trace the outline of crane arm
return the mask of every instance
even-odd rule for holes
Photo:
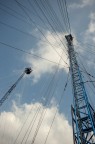
[[[19,82],[24,76],[26,74],[30,74],[32,72],[31,68],[26,68],[24,72],[22,74],[18,79],[11,87],[4,95],[0,100],[0,106],[2,106],[2,105],[7,98],[8,100],[8,98],[10,94],[15,88]]]

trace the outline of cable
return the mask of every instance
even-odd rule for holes
[[[21,142],[21,144],[22,144],[26,136],[25,144],[26,144],[35,123],[35,122],[37,119],[38,116],[38,117],[41,110],[41,106],[40,107],[38,107],[37,112],[35,114],[33,119],[33,121],[30,122],[30,124]],[[29,131],[29,128],[30,128],[30,131]],[[29,131],[29,134],[28,131]],[[26,137],[27,136],[27,137]]]
[[[84,71],[80,71],[85,73],[86,73],[86,74],[95,79],[95,77],[89,73]]]
[[[69,26],[70,33],[71,35],[71,29],[69,17],[68,13],[66,0],[64,0],[66,9],[68,22]]]
[[[30,134],[32,130],[36,120],[38,116],[41,109],[41,106],[39,106],[32,120],[29,125],[25,134],[21,142],[21,144],[22,144],[26,136],[27,135],[27,137],[25,143],[26,144],[27,141]],[[30,132],[29,129],[29,127],[30,128]],[[29,133],[27,132],[29,131]],[[27,134],[28,133],[28,136]]]
[[[67,15],[68,16],[66,8],[66,4],[65,6],[64,1],[61,0],[57,0],[57,1],[61,15],[64,19],[63,19],[66,27],[68,32],[69,26],[68,19]]]
[[[24,126],[26,123],[33,109],[33,105],[30,110],[29,114],[26,118],[18,134],[14,142],[12,143],[15,144],[16,144],[16,142],[18,138],[19,137],[22,130],[23,130]]]
[[[35,115],[28,128],[23,138],[21,143],[22,143],[26,135],[31,124],[32,124],[32,129],[34,124],[34,123],[39,113],[40,108],[38,106],[38,109]],[[33,125],[32,123],[33,121]],[[54,73],[54,75],[55,75],[55,74]],[[54,79],[54,76],[53,77]],[[53,79],[52,78],[52,80],[53,80]],[[49,86],[50,86],[50,85],[49,84]],[[48,88],[49,88],[49,87],[48,86]],[[47,92],[46,91],[46,93],[47,93]],[[46,95],[46,94],[45,93],[45,95]],[[47,100],[46,101],[47,103]],[[16,140],[17,140],[17,139],[16,138]]]
[[[8,47],[19,51],[33,56],[36,57],[38,57],[39,58],[47,61],[53,63],[57,65],[59,63],[54,62],[50,60],[37,55],[30,52],[24,51],[26,50],[20,49],[18,48],[5,43],[0,41],[0,44],[4,45]],[[61,65],[65,67],[66,68],[70,68],[68,67],[66,67],[64,65]]]
[[[68,33],[67,23],[66,22],[66,18],[65,11],[62,7],[61,1],[59,0],[57,0],[58,5],[61,15],[63,19],[62,19],[65,25],[67,33]],[[64,10],[64,12],[62,11]]]
[[[35,36],[34,35],[27,32],[21,30],[15,27],[5,23],[1,21],[0,20],[0,24],[1,24],[12,29],[22,33],[26,35],[37,39],[40,40],[45,43],[50,44],[48,42],[43,40],[39,37],[39,38]]]
[[[29,117],[32,112],[33,108],[33,106],[32,106],[29,113],[26,118],[21,128],[20,129],[20,130],[13,144],[16,144],[17,140],[21,133]],[[29,127],[30,127],[30,126],[33,122],[33,125],[35,121],[40,110],[41,106],[40,105],[37,107],[34,108],[37,109],[37,110],[30,124],[29,123]],[[45,88],[47,84],[45,81],[44,81],[42,85],[44,86],[43,89],[43,90],[47,88]],[[39,95],[42,95],[42,91],[40,89]],[[24,139],[25,137],[27,135],[24,135]],[[28,130],[29,129],[28,127],[27,132]],[[47,78],[49,79],[48,76]],[[42,98],[42,97],[41,96],[41,98]]]
[[[55,31],[55,29],[53,26],[50,22],[47,16],[46,17],[45,10],[47,11],[47,13],[48,13],[47,9],[44,9],[44,10],[41,7],[37,0],[34,1],[36,5],[38,6],[38,8],[40,9],[45,18],[45,17],[48,23],[48,22],[52,29],[64,47],[66,48],[56,31]],[[43,7],[44,8],[44,6],[43,3],[40,1]],[[62,49],[62,50],[64,50]],[[55,39],[56,40],[56,39]],[[66,53],[66,52],[65,53]],[[67,54],[66,55],[67,55]]]
[[[19,20],[29,25],[31,25],[31,23],[27,20],[24,18],[25,19],[19,18],[20,17],[13,15],[15,14],[12,14],[8,11],[2,8],[0,8],[0,9],[9,15],[10,15]],[[27,7],[23,6],[23,7],[29,11],[31,14],[31,12]],[[33,13],[32,12],[32,14],[33,14]]]
[[[58,26],[59,29],[61,29],[62,32],[64,27],[62,25],[56,13],[53,8],[50,4],[49,0],[46,1],[46,4],[47,4],[46,9],[48,7],[50,9],[50,15],[49,16],[51,17],[51,20],[54,19],[53,24],[56,24],[56,26]],[[63,44],[64,47],[64,46],[67,52],[67,49],[63,42],[61,41],[61,43]],[[49,12],[48,10],[47,12]],[[44,3],[41,3],[44,4]],[[45,7],[45,4],[44,7]],[[54,18],[55,18],[55,19]],[[60,37],[59,37],[60,38]]]
[[[21,143],[22,144],[22,142],[24,141],[24,139],[29,129],[29,127],[30,127],[30,130],[29,132],[26,139],[25,144],[26,144],[27,141],[30,134],[34,125],[35,121],[39,113],[39,110],[41,110],[41,106],[39,107],[38,111],[35,113],[35,116],[36,116],[34,119],[34,121],[33,121],[33,125],[32,122],[30,124],[22,140]],[[48,88],[45,93],[44,95],[45,95],[46,98],[46,95],[47,95],[47,99],[45,101],[43,105],[45,106],[47,103],[49,99],[49,98],[47,94],[48,93],[49,88],[52,89],[52,86],[51,86],[52,82],[54,83],[54,79],[56,74],[56,71],[55,72],[52,79],[48,87]],[[38,129],[39,129],[40,121],[42,123],[43,117],[44,117],[46,112],[43,108],[40,116],[40,119],[39,119],[38,125],[37,127],[35,133],[37,133]],[[49,92],[50,93],[50,91]],[[32,124],[32,125],[31,125]],[[30,126],[31,126],[31,127]]]
[[[12,14],[11,14],[7,11],[1,8],[3,11],[12,16],[18,19],[19,20],[20,20],[27,23],[31,25],[30,23],[24,20],[21,20],[21,18],[19,18],[16,16]],[[22,6],[24,7],[23,4]],[[42,33],[41,30],[40,32]],[[20,3],[19,2],[19,4],[20,4]],[[50,43],[50,42],[49,41],[49,43]],[[57,52],[57,51],[56,50],[56,52]]]
[[[42,123],[47,110],[42,109],[44,110],[42,111],[41,116],[38,123],[34,136],[32,140],[32,144],[34,143],[39,130]],[[61,61],[61,57],[57,68],[55,74],[53,78],[54,79],[58,71],[60,62]],[[49,99],[49,98],[48,96],[47,98],[44,105],[46,106],[47,103]],[[49,96],[50,96],[50,90],[49,92]],[[29,135],[31,133],[31,129],[30,131]],[[55,85],[55,87],[56,87],[56,86]],[[51,86],[51,88],[52,88],[52,87]],[[53,97],[53,94],[52,95]]]
[[[22,19],[18,17],[13,14],[12,14],[6,10],[5,10],[1,8],[0,9],[1,10],[8,14],[9,15],[10,15],[19,20],[30,25],[31,25],[29,22],[24,19]]]
[[[83,46],[85,47],[81,46],[83,47],[80,46],[81,42],[80,44],[78,41],[79,45],[77,43],[76,47],[77,46],[81,49],[83,50],[84,47],[86,51],[94,55],[95,55],[95,51],[90,49],[86,46],[87,47]]]
[[[28,0],[29,4],[31,5],[32,9],[34,9],[35,12],[44,24],[44,25],[46,25],[47,28],[47,26],[44,21],[41,17],[37,11],[34,5],[33,5],[33,1],[32,4],[32,5],[30,0]],[[56,19],[58,19],[58,17],[56,16],[56,14],[52,16],[53,19],[56,16]],[[42,9],[40,9],[43,14],[43,12]],[[44,15],[46,19],[47,18],[46,15]],[[55,40],[55,37],[52,35],[52,33],[51,33],[52,36],[54,37]],[[50,7],[49,8],[51,8],[51,5],[49,5]],[[48,2],[47,0],[46,2]],[[61,48],[62,50],[64,50]],[[52,12],[51,15],[52,15]],[[35,2],[35,1],[34,2]],[[47,5],[48,6],[48,5]],[[45,14],[45,13],[44,13]],[[55,24],[55,23],[54,23]],[[50,25],[51,26],[51,25]],[[58,25],[59,26],[59,25]],[[60,46],[60,45],[59,45]]]
[[[88,83],[88,84],[94,95],[95,95],[95,93],[91,86],[89,84],[90,81],[91,83],[95,89],[95,86],[93,82],[94,82],[95,82],[95,81],[92,81],[91,76],[90,78],[91,74],[88,73],[84,65],[82,64],[84,63],[81,63],[84,69],[87,76],[89,80],[88,82],[88,80],[82,83]],[[92,104],[94,106],[90,97],[90,96],[89,94],[90,101]],[[80,58],[80,57],[79,56],[79,58]],[[80,59],[80,61],[81,61],[81,60]]]
[[[87,71],[85,67],[81,61],[80,59],[80,61],[81,63],[84,69],[84,70],[88,77],[91,82],[92,80],[89,73]],[[93,82],[92,84],[94,87],[95,89],[95,86]]]
[[[25,143],[27,142],[29,136],[32,130],[33,127],[36,120],[36,119],[41,109],[41,106],[38,109],[39,111],[37,111],[37,113],[35,114],[37,116],[34,118],[33,124],[31,122],[24,136],[21,143],[22,144],[23,141],[24,141],[24,139],[29,129],[29,127],[30,127],[30,130],[27,136]],[[49,88],[52,89],[51,85],[52,83],[51,82],[53,82],[54,76],[53,77],[48,87],[48,89],[46,91],[44,95],[45,95],[45,98],[47,93],[48,93]],[[43,105],[46,105],[47,102],[48,102],[49,98],[47,94],[47,99],[45,101]],[[41,114],[40,118],[42,118],[42,115],[44,115],[45,113],[43,108]],[[39,122],[38,123],[40,123],[40,121],[41,119],[39,119]],[[32,127],[31,124],[32,124]],[[36,130],[37,130],[37,127]],[[56,73],[56,72],[55,72]],[[55,75],[55,74],[54,75]],[[44,113],[44,114],[43,113]],[[38,124],[39,125],[39,124]],[[31,127],[30,126],[31,126]]]
[[[36,14],[38,15],[38,16],[44,24],[44,25],[46,25],[47,28],[47,26],[44,21],[41,17],[37,11],[34,6],[34,8],[33,1],[31,5],[31,1],[29,0],[28,1],[31,6],[34,10]],[[38,8],[40,8],[41,11],[42,13],[45,17],[47,21],[47,18],[46,16],[45,13],[43,13],[42,9],[39,7],[39,5],[38,5]],[[51,33],[52,36],[56,40],[55,36],[53,36],[53,34]],[[48,22],[50,24],[49,19]],[[61,48],[63,50],[63,48]],[[56,32],[54,31],[54,32]],[[35,1],[34,1],[35,2]],[[57,18],[56,18],[57,19]],[[51,26],[51,25],[50,26]],[[60,46],[60,45],[59,45]],[[66,48],[66,47],[65,47]],[[65,52],[66,53],[66,52]],[[67,55],[67,54],[66,54]]]
[[[56,117],[58,111],[56,110],[52,121],[47,135],[44,143],[45,144],[47,143],[47,140],[51,131],[54,121]],[[68,84],[69,76],[69,72],[67,78],[65,85],[61,96],[59,102],[59,106],[61,104],[64,94],[64,93],[66,90]]]
[[[49,1],[47,0],[46,3],[49,9],[50,9],[51,15],[49,15],[53,17],[51,18],[55,18],[54,21],[56,23],[56,27],[57,25],[59,29],[61,29],[62,32],[64,30],[62,29],[67,30],[65,29],[64,28],[57,15],[52,6],[51,6]],[[60,27],[59,28],[59,26],[60,26]]]
[[[89,82],[88,80],[83,82],[84,83],[93,82],[91,83],[95,82],[95,81],[90,80]]]
[[[60,21],[55,12],[50,4],[48,0],[46,2],[49,9],[50,9],[50,13],[51,12],[49,16],[50,16],[52,21],[53,18],[55,18],[53,22],[53,26],[55,23],[57,27],[58,26],[60,30],[61,28],[61,31],[63,31],[61,22]],[[63,42],[60,38],[58,34],[56,32],[56,34],[58,37],[63,46],[64,46],[66,50],[67,52],[67,49]],[[42,4],[44,9],[44,7],[45,7],[43,2]],[[60,23],[60,28],[59,26]],[[47,12],[49,12],[48,10]],[[51,17],[51,16],[52,16],[53,17]]]
[[[0,20],[0,24],[1,24],[5,26],[15,30],[20,32],[24,34],[38,39],[42,41],[42,40],[41,38],[38,38],[31,34],[27,32],[21,30],[15,27],[5,23],[1,21]],[[47,42],[45,41],[43,41],[43,42]]]
[[[87,44],[88,45],[91,47],[94,47],[95,49],[95,45],[91,44],[90,44],[86,42],[85,43],[79,40],[78,39],[79,42],[85,45]]]
[[[41,123],[40,124],[36,133],[34,136],[33,140],[33,139],[31,144],[33,144],[35,141],[38,132],[40,128],[41,125],[44,118],[44,117],[46,113],[46,111],[42,119]],[[58,65],[58,68],[57,71],[58,71],[59,68],[59,65]],[[61,60],[61,57],[59,63],[60,63]],[[52,95],[53,97],[54,91]],[[55,89],[57,85],[55,86]],[[57,84],[57,83],[56,83]],[[47,111],[47,110],[46,110]]]
[[[12,11],[18,15],[20,15],[22,17],[27,18],[25,16],[17,11],[16,11],[13,9],[0,2],[0,6],[1,5],[6,8]]]
[[[31,7],[39,18],[43,23],[45,27],[46,26],[47,29],[50,29],[50,26],[49,28],[43,19],[38,12],[33,4],[33,1],[31,5],[31,1],[29,0],[28,0],[28,2]],[[53,37],[52,33],[51,34]]]
[[[44,34],[39,28],[33,20],[32,18],[31,20],[31,18],[28,14],[20,3],[16,0],[15,1],[23,11],[28,17],[30,20],[31,22],[32,20],[32,22],[37,28],[43,36],[48,42],[52,47],[54,50],[55,51],[56,51],[56,52],[60,57],[60,55],[56,50],[48,40]],[[67,66],[68,64],[62,59]]]

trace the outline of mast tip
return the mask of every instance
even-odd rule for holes
[[[26,67],[24,72],[27,74],[30,74],[33,70],[32,71],[31,67],[27,68]]]

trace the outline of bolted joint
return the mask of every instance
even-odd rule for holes
[[[32,70],[31,68],[25,68],[25,71],[23,71],[27,74],[29,74],[33,71]]]

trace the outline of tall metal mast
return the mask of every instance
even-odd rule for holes
[[[22,79],[25,74],[29,74],[33,71],[32,70],[31,68],[25,68],[24,72],[22,74],[18,79],[11,87],[0,100],[0,107],[8,97],[13,90],[17,85],[21,79]]]
[[[68,52],[69,56],[70,64],[70,69],[72,78],[73,92],[74,97],[73,98],[73,106],[71,106],[72,121],[73,131],[73,136],[74,144],[95,144],[95,113],[88,100],[88,97],[85,88],[82,78],[82,75],[77,61],[76,56],[74,49],[73,42],[73,38],[71,34],[70,35],[66,35],[65,37],[67,41]]]

